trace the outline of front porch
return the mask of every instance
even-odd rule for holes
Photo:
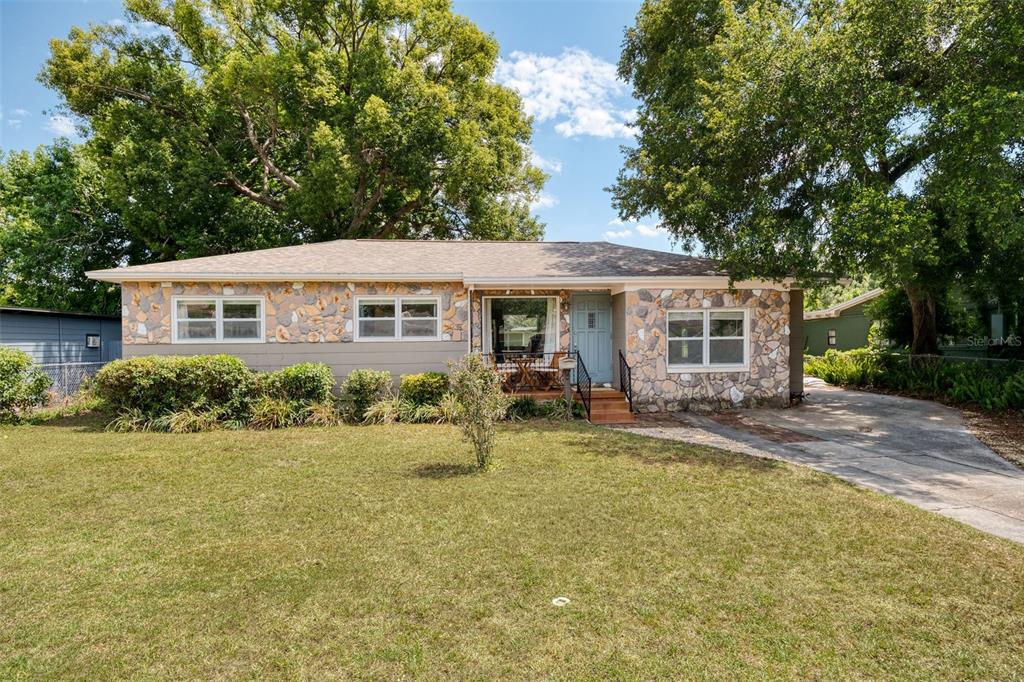
[[[471,293],[473,347],[487,357],[502,377],[504,391],[517,395],[528,395],[542,401],[564,397],[565,381],[569,381],[573,394],[587,409],[588,418],[595,423],[632,423],[631,382],[619,347],[613,341],[615,323],[611,293],[607,291],[531,290],[478,290]],[[559,365],[568,358],[576,365],[568,374]]]
[[[591,388],[590,397],[590,411],[588,419],[591,423],[608,425],[613,424],[631,424],[635,422],[635,415],[630,407],[627,396],[624,392],[610,387],[596,386]],[[560,400],[564,398],[564,390],[530,390],[508,391],[511,395],[518,397],[531,397],[539,402],[543,401]],[[573,385],[573,397],[575,401],[582,403],[586,406],[583,396],[577,388]]]

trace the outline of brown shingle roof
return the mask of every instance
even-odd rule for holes
[[[726,275],[714,260],[602,242],[418,241],[412,240],[339,240],[327,242],[88,272],[89,277],[116,281],[165,277],[169,280],[181,280],[192,276],[257,281],[262,277],[314,279],[320,277],[327,279],[363,278],[374,275],[386,281],[389,277],[466,280],[506,278],[512,279],[541,278],[683,277]]]

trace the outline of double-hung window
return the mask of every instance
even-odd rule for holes
[[[259,298],[225,297],[181,297],[173,299],[173,341],[177,343],[230,342],[262,342],[264,324],[263,301]]]
[[[435,298],[411,297],[367,297],[356,300],[356,340],[434,340],[440,337],[440,327],[439,300]]]
[[[745,370],[748,366],[747,348],[748,324],[748,314],[745,309],[725,310],[703,309],[704,310],[668,311],[668,363],[670,370],[689,371],[704,369],[715,370]]]

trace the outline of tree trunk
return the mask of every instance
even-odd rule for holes
[[[931,291],[909,284],[904,286],[910,303],[912,316],[913,334],[911,353],[915,355],[932,354],[938,354],[938,341],[935,298]]]

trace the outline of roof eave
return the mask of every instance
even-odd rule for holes
[[[184,272],[131,272],[128,268],[85,272],[86,276],[91,279],[116,283],[129,282],[311,282],[377,282],[386,281],[419,282],[425,281],[442,282],[462,281],[463,277],[462,273],[422,273],[400,274],[338,273],[312,273],[304,272],[286,273],[230,272],[210,273]]]
[[[876,288],[842,303],[837,304],[829,308],[810,311],[804,314],[803,319],[807,320],[835,318],[839,317],[841,313],[845,311],[872,300],[884,293],[884,289]]]
[[[738,280],[730,282],[728,275],[652,276],[648,275],[620,276],[598,277],[526,277],[520,278],[498,277],[467,277],[464,281],[467,286],[489,289],[514,288],[566,288],[570,289],[607,288],[620,291],[626,291],[650,288],[674,288],[678,289],[695,288],[750,289],[791,289],[796,282],[792,277],[777,281],[761,280]]]
[[[789,289],[797,283],[793,277],[780,280],[760,280],[756,279],[731,281],[727,275],[624,275],[587,277],[565,276],[492,277],[486,276],[467,276],[462,273],[327,273],[294,272],[278,273],[254,272],[169,272],[133,271],[129,268],[85,272],[88,278],[115,283],[132,282],[400,282],[461,282],[468,286],[493,289],[508,288],[612,288],[620,291],[653,288]]]

